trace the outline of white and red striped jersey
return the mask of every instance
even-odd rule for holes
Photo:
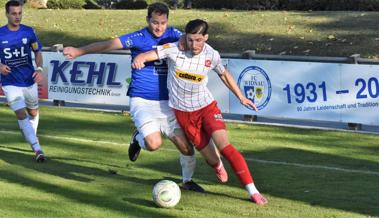
[[[177,43],[169,43],[161,46],[157,46],[158,55],[160,59],[167,58],[168,70],[167,84],[169,92],[169,106],[175,109],[183,111],[195,111],[205,107],[214,101],[214,97],[208,89],[207,87],[208,79],[208,73],[213,70],[220,75],[225,72],[225,68],[222,63],[219,53],[206,43],[201,53],[197,55],[192,55],[191,51],[179,51]]]

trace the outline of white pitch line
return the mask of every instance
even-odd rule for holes
[[[246,160],[253,161],[260,163],[270,164],[279,165],[295,166],[296,167],[307,168],[320,169],[338,171],[352,173],[366,174],[373,175],[379,175],[379,172],[372,171],[358,170],[335,167],[332,167],[320,165],[310,165],[295,163],[284,162],[280,161],[276,161],[262,160],[256,159],[246,158]]]
[[[327,170],[345,172],[350,173],[354,173],[372,175],[379,175],[379,172],[364,170],[359,170],[343,168],[326,166],[320,165],[311,165],[296,163],[277,161],[264,160],[252,158],[246,158],[247,161],[257,162],[259,163],[277,165],[281,165],[298,167],[303,168],[320,169]],[[49,135],[39,134],[38,136],[40,137],[56,139],[63,140],[68,140],[89,143],[95,143],[108,144],[120,146],[128,146],[128,144],[117,143],[113,142],[105,141],[99,141],[88,139],[75,138],[71,137],[57,136],[53,136]],[[21,134],[17,131],[14,131],[0,130],[0,134],[10,134],[14,135],[17,134]],[[173,151],[177,152],[177,150],[175,149],[165,148],[161,148],[161,149],[169,151]]]
[[[55,136],[40,134],[38,134],[38,137],[45,138],[57,139],[62,140],[69,140],[81,142],[88,143],[95,143],[108,144],[120,146],[120,145],[123,146],[126,144],[111,142],[107,141],[103,141],[99,140],[100,141],[95,140],[85,139],[68,137],[60,136]],[[0,133],[16,135],[21,133],[17,131],[14,131],[0,130]]]

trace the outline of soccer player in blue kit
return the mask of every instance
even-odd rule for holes
[[[205,191],[199,185],[192,181],[192,177],[195,169],[196,161],[193,147],[188,141],[176,120],[175,115],[172,110],[168,105],[167,74],[167,65],[164,61],[148,62],[145,67],[139,70],[133,69],[131,81],[128,91],[128,96],[130,96],[130,112],[137,129],[134,133],[129,148],[129,160],[136,161],[141,149],[152,151],[157,150],[163,143],[161,133],[165,134],[176,146],[181,151],[180,160],[182,168],[183,184],[182,188],[200,192]],[[148,26],[142,29],[132,33],[123,35],[117,38],[111,40],[93,43],[79,48],[71,47],[64,48],[63,53],[69,60],[85,54],[120,49],[130,49],[132,58],[141,53],[156,49],[156,45],[162,45],[169,42],[175,42],[179,40],[182,35],[180,31],[172,27],[168,27],[168,22],[169,10],[166,4],[157,2],[148,6],[148,14],[146,18]],[[222,173],[224,169],[222,165],[219,169]]]
[[[22,6],[19,1],[11,0],[6,3],[5,8],[8,21],[7,25],[0,27],[0,79],[3,91],[11,108],[15,113],[18,120],[19,126],[27,142],[31,145],[32,149],[35,153],[35,161],[42,162],[46,159],[37,138],[37,131],[39,119],[38,102],[38,90],[37,83],[42,82],[43,78],[42,74],[43,70],[42,66],[43,62],[42,55],[40,51],[42,47],[32,27],[21,24],[22,14]],[[35,56],[36,70],[33,66],[31,52],[34,52]]]

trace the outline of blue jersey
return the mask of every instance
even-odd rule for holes
[[[0,57],[1,63],[6,65],[11,68],[11,73],[6,76],[2,74],[0,80],[3,86],[10,85],[22,87],[27,87],[33,85],[34,81],[32,76],[34,72],[31,53],[32,51],[37,52],[42,48],[42,46],[37,37],[34,31],[31,27],[21,24],[19,29],[16,31],[10,31],[7,25],[0,27]]]
[[[149,100],[168,100],[167,77],[167,66],[166,61],[162,60],[145,63],[145,67],[139,70],[137,69],[132,69],[132,76],[128,91],[128,96],[133,97],[140,97]],[[138,54],[156,49],[156,45],[162,45],[171,42],[177,42],[182,34],[179,30],[172,27],[168,27],[163,35],[156,39],[149,31],[147,27],[138,31],[120,36],[119,39],[125,49],[131,49],[132,62]]]

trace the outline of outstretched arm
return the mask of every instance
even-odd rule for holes
[[[118,37],[110,40],[92,43],[88,45],[81,47],[78,48],[74,47],[66,47],[63,49],[63,53],[65,57],[71,60],[83,55],[91,53],[103,52],[105,51],[121,49],[124,47]]]
[[[157,50],[153,50],[148,52],[142,53],[140,54],[135,57],[132,64],[132,67],[136,69],[142,69],[146,65],[143,63],[152,61],[156,60],[160,59],[159,58]]]
[[[249,107],[255,110],[255,111],[259,111],[258,110],[256,106],[252,101],[248,99],[243,95],[234,79],[230,73],[226,68],[224,72],[224,73],[220,75],[220,77],[223,82],[233,93],[240,101],[241,104],[247,107]]]

